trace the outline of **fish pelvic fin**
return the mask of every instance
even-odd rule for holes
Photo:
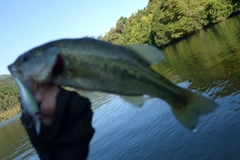
[[[124,99],[124,100],[137,107],[142,107],[144,103],[144,98],[141,94],[141,96],[128,96],[120,95],[120,97]]]
[[[79,95],[89,99],[91,99],[95,98],[95,94],[91,91],[83,90],[79,89],[75,89],[75,90]]]
[[[149,45],[140,45],[136,44],[134,45],[130,45],[124,46],[127,48],[131,50],[147,61],[149,64],[150,65],[156,64],[164,60],[164,56],[162,52],[157,48],[153,46]]]
[[[93,91],[90,91],[78,88],[71,87],[67,86],[63,86],[66,90],[73,91],[77,93],[79,95],[86,98],[91,99],[95,98],[95,95]]]
[[[214,102],[202,96],[198,95],[194,93],[190,93],[191,97],[189,102],[184,106],[180,108],[172,105],[171,106],[173,113],[178,121],[185,127],[190,130],[194,132],[196,131],[196,127],[198,123],[199,119],[200,116],[206,114],[210,113],[216,109],[218,105]]]

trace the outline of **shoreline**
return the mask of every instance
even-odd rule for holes
[[[0,114],[0,124],[8,120],[9,119],[10,119],[16,116],[21,113],[21,107],[19,106],[15,106],[17,107],[14,107]]]
[[[18,120],[16,119],[20,119],[21,113],[20,113],[16,115],[1,122],[0,123],[0,128],[6,125],[7,125],[13,121]]]

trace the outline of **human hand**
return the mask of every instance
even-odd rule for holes
[[[41,113],[42,117],[42,121],[45,125],[49,125],[48,126],[52,124],[52,120],[55,112],[56,106],[56,101],[58,93],[60,90],[61,89],[57,86],[52,84],[48,84],[46,85],[40,85],[37,90],[36,90],[34,94],[38,103],[40,104]]]

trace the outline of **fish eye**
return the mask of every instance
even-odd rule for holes
[[[23,63],[24,62],[28,61],[31,57],[32,56],[28,53],[25,53],[22,58]]]

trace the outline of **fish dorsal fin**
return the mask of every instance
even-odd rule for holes
[[[143,107],[142,106],[144,103],[144,97],[142,96],[126,96],[120,95],[120,97],[121,97],[126,101],[130,103],[135,106],[139,107]]]
[[[135,52],[137,54],[144,59],[151,65],[156,64],[164,60],[164,56],[162,52],[160,50],[153,46],[149,45],[141,45],[135,44],[137,45],[131,45],[125,46]]]

